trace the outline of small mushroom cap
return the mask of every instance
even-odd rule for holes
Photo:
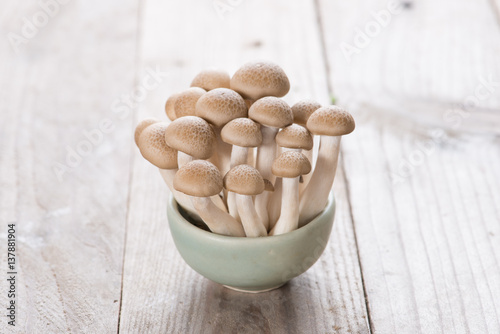
[[[290,84],[288,78],[283,69],[274,63],[266,62],[252,62],[244,65],[239,69],[235,73],[231,79],[231,88],[241,94],[243,97],[256,100],[265,96],[272,96],[281,97],[287,94],[290,88]]]
[[[277,134],[276,138],[276,142],[279,146],[287,148],[309,150],[313,148],[313,138],[310,132],[304,127],[295,123],[284,128]]]
[[[196,159],[207,159],[211,157],[214,152],[216,141],[216,135],[211,125],[201,118],[194,116],[186,116],[174,120],[168,127],[165,132],[165,139],[167,144],[173,148],[192,156]]]
[[[262,134],[261,129],[261,125],[248,118],[236,118],[228,123],[222,128],[221,133],[221,137],[223,141],[229,144],[244,147],[256,147],[261,145],[262,141]]]
[[[212,124],[218,127],[222,126],[234,119],[240,117],[246,117],[248,111],[245,103],[242,97],[233,90],[225,88],[216,88],[203,95],[196,103],[196,115],[203,118]]]
[[[274,187],[271,181],[267,179],[264,179],[265,189],[263,190],[267,191],[274,192]]]
[[[202,95],[206,93],[204,89],[197,87],[192,87],[180,93],[178,93],[174,103],[174,107],[176,118],[187,116],[196,116],[196,104],[198,100]]]
[[[279,98],[275,97],[265,97],[256,101],[251,107],[248,114],[250,118],[259,123],[266,126],[278,128],[284,127],[289,125],[293,123],[293,115],[290,106],[286,102]]]
[[[141,133],[142,133],[144,129],[153,124],[159,122],[159,120],[155,118],[146,118],[139,122],[135,129],[134,138],[136,145],[138,145],[138,141]]]
[[[298,177],[304,174],[308,174],[311,170],[311,165],[309,161],[306,156],[299,152],[293,151],[289,151],[282,153],[279,157],[275,159],[272,165],[272,173],[279,177],[289,178],[293,178]]]
[[[177,151],[166,144],[165,137],[165,132],[170,123],[164,122],[158,122],[149,126],[143,130],[139,137],[138,146],[143,157],[158,168],[165,169],[174,169],[178,167],[177,160]]]
[[[195,160],[188,163],[178,170],[174,178],[173,185],[176,190],[191,196],[200,197],[210,197],[219,194],[223,188],[223,180],[219,170],[216,166],[209,162],[204,160]]]
[[[172,94],[167,100],[165,104],[165,111],[167,115],[168,118],[172,121],[176,119],[177,117],[175,111],[175,103],[177,98],[179,94],[175,93],[177,94]]]
[[[342,136],[351,133],[355,128],[355,123],[351,114],[338,106],[326,106],[318,109],[312,114],[307,122],[307,128],[313,133],[317,135],[336,136]]]
[[[199,87],[207,91],[209,91],[218,88],[230,88],[230,76],[226,71],[213,69],[207,69],[209,70],[204,70],[197,74],[191,83],[190,87]]]
[[[300,125],[305,126],[308,120],[312,113],[321,107],[321,104],[313,100],[305,99],[307,100],[302,100],[296,103],[292,106],[292,110],[294,118],[294,122]]]
[[[265,184],[263,179],[259,171],[250,165],[243,164],[234,167],[227,172],[224,178],[224,187],[229,191],[244,195],[251,195],[249,196],[257,195],[261,193],[265,190]]]

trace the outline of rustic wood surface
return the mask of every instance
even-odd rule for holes
[[[22,36],[25,23],[44,10],[38,1],[0,2],[0,117],[0,269],[0,307],[7,307],[7,223],[17,223],[17,326],[13,329],[2,315],[0,333],[471,333],[500,333],[500,4],[498,0],[398,1],[396,10],[390,2],[361,0],[239,1],[60,1],[45,24],[40,25],[17,48],[12,46],[12,32]],[[311,269],[280,289],[255,296],[230,291],[199,276],[182,261],[169,234],[165,209],[169,193],[156,169],[142,159],[133,142],[133,127],[139,119],[150,116],[164,118],[163,104],[167,96],[188,86],[193,76],[204,67],[221,67],[233,72],[245,61],[264,59],[277,62],[287,71],[293,87],[285,99],[290,103],[309,96],[327,105],[332,97],[355,114],[358,129],[342,141],[342,155],[334,187],[338,205],[334,228],[326,251]],[[68,150],[87,149],[88,153],[67,166]],[[361,45],[359,31],[372,29]],[[357,48],[349,57],[346,53],[346,45]],[[376,17],[387,23],[376,30]],[[95,142],[85,148],[89,135]]]

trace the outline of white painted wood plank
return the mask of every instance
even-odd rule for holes
[[[342,152],[367,298],[372,331],[378,333],[496,333],[500,331],[499,314],[500,277],[498,232],[500,225],[498,128],[500,117],[497,113],[500,90],[494,90],[472,107],[447,119],[454,104],[464,104],[480,85],[480,77],[498,77],[498,64],[494,55],[498,50],[498,26],[488,2],[414,2],[391,22],[349,65],[339,51],[340,42],[352,40],[355,26],[363,28],[370,19],[370,11],[384,9],[387,3],[358,1],[354,4],[321,1],[321,13],[333,89],[341,104],[353,110],[357,123],[356,131],[344,139]]]
[[[186,265],[177,253],[168,229],[165,211],[168,193],[155,169],[142,159],[136,150],[134,160],[126,249],[122,307],[120,321],[120,332],[223,333],[229,332],[248,333],[297,333],[314,332],[365,333],[369,332],[362,286],[348,203],[342,176],[336,184],[338,204],[336,222],[329,245],[322,257],[308,272],[281,289],[264,294],[247,295],[228,290],[199,276]],[[139,108],[139,117],[154,116],[164,118],[163,104],[169,94],[187,87],[197,71],[210,66],[220,67],[232,72],[246,61],[261,59],[274,61],[283,66],[289,75],[293,87],[286,98],[291,104],[300,98],[309,97],[328,103],[327,86],[314,9],[312,1],[286,2],[242,2],[221,20],[213,8],[211,2],[195,1],[175,2],[149,1],[144,11],[142,58],[142,68],[158,66],[170,73],[159,89],[152,92]]]
[[[29,20],[43,12],[38,1],[19,2],[3,2],[1,14],[0,81],[1,102],[0,145],[0,264],[2,271],[0,302],[3,310],[7,306],[6,281],[6,224],[14,221],[17,225],[17,258],[18,262],[17,299],[17,327],[6,327],[6,317],[2,316],[0,332],[31,333],[113,333],[117,331],[118,320],[129,169],[131,118],[118,120],[111,107],[112,101],[133,88],[136,41],[136,1],[109,2],[105,5],[98,1],[76,1],[61,5],[44,26],[41,22],[37,32],[16,54],[8,41],[7,34],[11,32],[21,34],[24,16]],[[86,138],[83,132],[96,129],[105,117],[115,121],[115,129],[104,135],[101,143],[98,137],[88,153],[59,179],[53,169],[57,162],[64,164],[68,149],[78,150]]]

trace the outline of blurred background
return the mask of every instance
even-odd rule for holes
[[[18,1],[0,0],[0,268],[6,268],[7,223],[16,222],[19,270],[17,281],[18,326],[14,329],[1,319],[0,332],[35,333],[186,332],[389,333],[499,333],[500,293],[500,2],[496,0],[456,0],[334,1],[320,0],[279,1],[242,0],[132,1],[60,0]],[[165,204],[168,192],[155,168],[143,160],[133,142],[134,125],[145,116],[166,120],[163,105],[170,94],[186,89],[199,70],[214,67],[233,73],[242,63],[264,59],[279,64],[289,76],[292,90],[284,98],[290,105],[303,98],[341,105],[355,115],[357,130],[345,138],[335,185],[338,206],[335,229],[324,257],[306,274],[279,290],[254,298],[227,291],[207,281],[186,267],[175,250],[166,223]],[[0,304],[7,305],[7,285],[2,278]]]

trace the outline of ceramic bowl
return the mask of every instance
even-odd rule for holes
[[[254,293],[267,291],[277,288],[306,271],[318,260],[327,245],[333,224],[335,209],[335,201],[332,193],[324,211],[308,224],[298,229],[288,233],[276,236],[253,238],[233,237],[214,234],[194,225],[190,222],[172,197],[168,204],[167,214],[172,237],[179,252],[187,264],[201,275],[213,281],[235,290]]]

